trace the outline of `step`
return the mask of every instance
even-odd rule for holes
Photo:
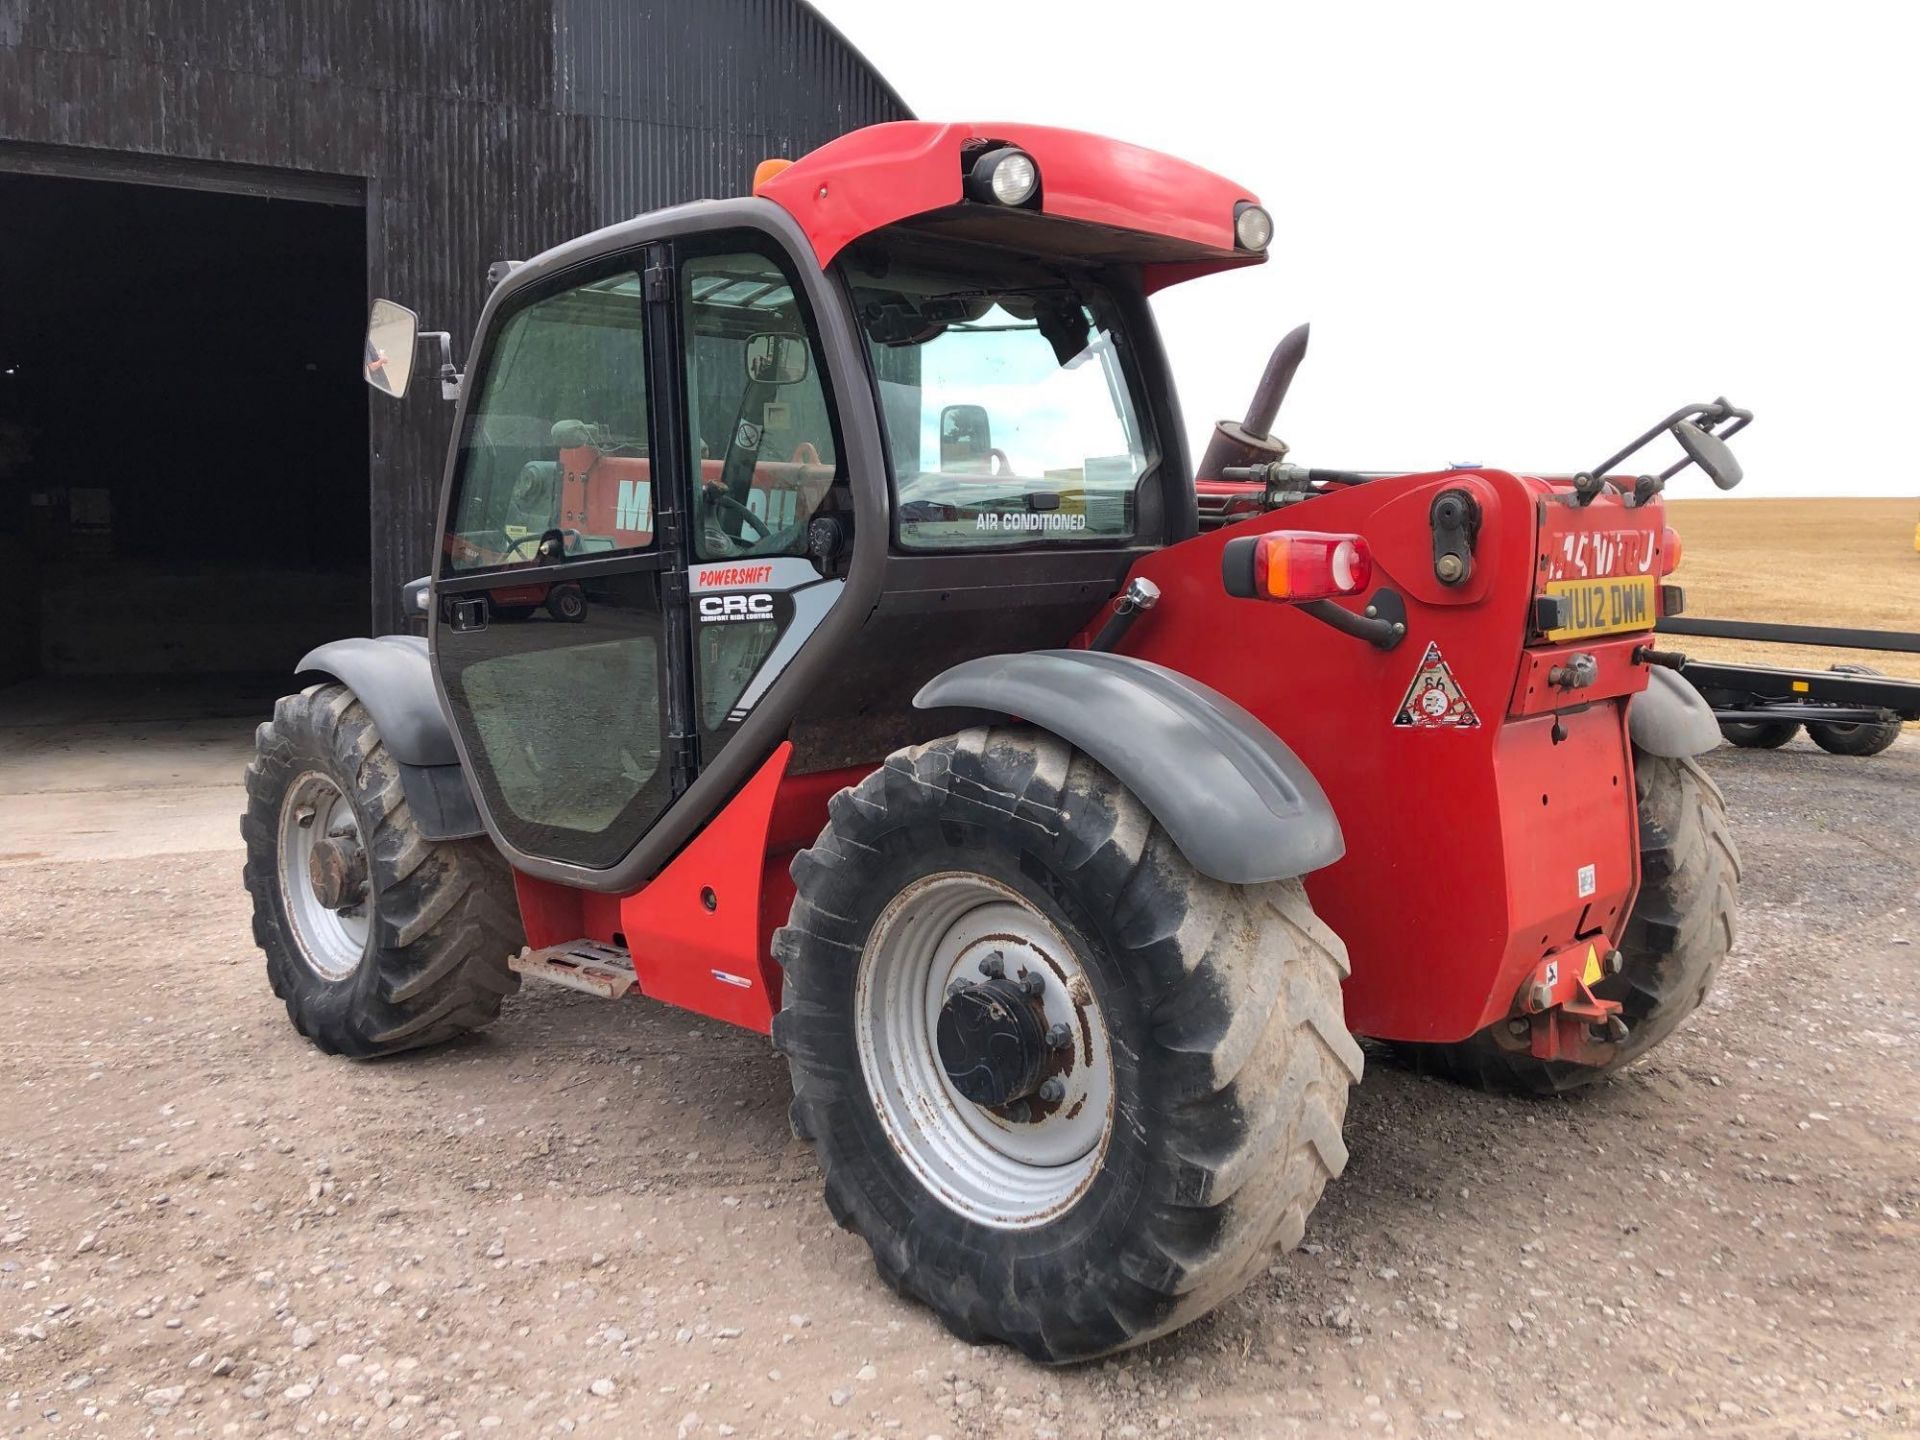
[[[607,999],[618,999],[634,985],[636,977],[629,951],[623,947],[587,939],[581,939],[523,953],[510,959],[508,967],[528,978],[546,981]]]

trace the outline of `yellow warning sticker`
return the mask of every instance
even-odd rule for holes
[[[1584,969],[1582,975],[1582,982],[1590,987],[1598,983],[1604,975],[1595,947],[1591,943],[1588,948]]]

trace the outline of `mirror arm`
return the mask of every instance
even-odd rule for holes
[[[455,366],[450,333],[443,331],[429,331],[418,333],[417,343],[432,342],[437,353],[439,364],[438,374],[442,400],[457,401],[460,395],[462,378],[461,372]]]
[[[1644,432],[1630,443],[1584,474],[1596,477],[1603,477],[1637,452],[1682,421],[1698,420],[1710,431],[1723,421],[1731,419],[1735,422],[1717,435],[1724,439],[1742,429],[1753,419],[1751,412],[1734,408],[1723,397],[1710,403],[1684,406]],[[1684,459],[1661,474],[1661,480],[1669,478],[1690,463],[1690,459]]]

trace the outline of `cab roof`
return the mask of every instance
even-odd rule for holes
[[[901,121],[858,129],[810,152],[756,185],[754,193],[781,206],[800,223],[823,269],[849,244],[875,231],[911,220],[923,228],[1103,262],[1141,264],[1149,291],[1193,276],[1261,262],[1265,255],[1235,246],[1235,206],[1258,199],[1248,189],[1189,162],[1128,143],[1069,129],[1016,124]],[[1013,145],[1031,156],[1041,176],[1038,207],[1017,209],[968,200],[963,189],[967,166],[984,147]]]

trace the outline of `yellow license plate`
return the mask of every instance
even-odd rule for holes
[[[1545,632],[1545,639],[1556,642],[1612,633],[1652,629],[1655,621],[1654,579],[1651,575],[1554,581],[1546,585],[1546,594],[1565,599],[1566,625]]]

